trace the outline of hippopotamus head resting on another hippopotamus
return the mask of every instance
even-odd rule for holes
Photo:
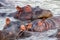
[[[17,8],[16,6],[17,12],[14,16],[14,18],[24,21],[27,20],[25,21],[32,20],[43,18],[41,19],[45,18],[48,18],[53,16],[51,11],[49,10],[42,9],[38,7],[36,7],[34,8],[29,5],[22,7],[17,6]],[[40,10],[37,10],[38,9]]]

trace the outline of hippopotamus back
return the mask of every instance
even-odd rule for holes
[[[32,28],[34,31],[41,32],[42,29],[42,33],[44,31],[55,29],[56,29],[56,25],[54,21],[50,19],[46,19],[46,20],[42,22],[44,23],[40,26],[37,25],[37,22],[42,20],[35,20],[33,23],[33,27]]]

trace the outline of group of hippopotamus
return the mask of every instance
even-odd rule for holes
[[[12,14],[8,15],[9,17],[14,17],[15,19],[21,20],[19,21],[20,23],[19,24],[22,24],[20,26],[22,25],[21,29],[24,28],[23,30],[29,29],[28,30],[41,31],[46,29],[47,30],[49,25],[49,26],[50,29],[50,26],[52,27],[54,25],[55,25],[54,22],[51,22],[49,23],[49,21],[52,21],[48,19],[49,21],[46,21],[47,18],[51,18],[53,15],[52,15],[52,12],[50,10],[41,9],[41,8],[39,8],[39,6],[36,6],[35,8],[31,7],[30,5],[27,5],[23,7],[20,7],[18,6],[16,8],[17,9],[17,12],[13,13]],[[50,24],[53,24],[53,25],[50,25]],[[38,26],[41,26],[41,27],[38,27]],[[8,26],[10,26],[10,24]],[[25,26],[27,27],[25,28]],[[37,27],[35,28],[35,26]],[[4,29],[6,29],[5,27]],[[8,20],[10,20],[8,19]],[[7,24],[7,22],[6,23]],[[8,21],[9,22],[9,21]],[[14,23],[13,23],[14,24]],[[17,23],[16,23],[17,24]],[[46,27],[45,27],[46,26]],[[8,27],[7,27],[8,28]]]
[[[6,33],[10,34],[10,35],[18,33],[19,31],[24,32],[22,31],[26,32],[25,31],[38,32],[42,32],[53,29],[56,29],[56,23],[58,23],[59,22],[60,24],[60,22],[58,21],[57,20],[59,20],[58,18],[53,17],[52,12],[49,10],[47,10],[39,8],[39,6],[37,6],[34,8],[29,5],[25,5],[27,6],[21,7],[17,6],[17,8],[16,6],[17,12],[7,15],[10,17],[12,17],[18,20],[19,21],[13,21],[15,22],[12,21],[8,18],[6,18],[6,25],[4,27],[3,31],[6,31]],[[56,21],[55,19],[56,19],[57,19]]]

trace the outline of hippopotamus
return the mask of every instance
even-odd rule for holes
[[[47,19],[43,21],[41,20],[43,19],[38,19],[34,21],[33,20],[33,25],[32,29],[35,31],[40,32],[41,30],[44,31],[50,30],[59,29],[60,27],[59,23],[60,25],[60,21],[59,17],[52,17]],[[40,26],[39,27],[39,25],[40,25]]]
[[[37,9],[33,10],[34,9],[29,6],[26,6],[23,10],[25,11],[23,12],[18,16],[20,17],[16,19],[23,20],[33,20],[43,18],[48,18],[53,16],[51,11],[49,10],[42,9],[38,10]],[[28,12],[27,11],[27,10],[32,10]]]
[[[6,23],[3,29],[3,31],[7,31],[8,33],[11,32],[16,33],[18,30],[21,23],[20,21],[12,21],[8,18],[6,18]]]
[[[41,8],[38,7],[40,6],[38,6],[34,8],[29,5],[22,7],[17,6],[16,9],[18,10],[14,13],[9,14],[8,16],[10,16],[11,18],[11,16],[15,18],[16,19],[23,21],[27,21],[31,20],[32,21],[36,19],[45,18],[49,18],[53,16],[51,11],[50,10],[46,10]]]
[[[18,21],[14,21],[16,22],[12,22],[8,25],[4,26],[4,27],[3,31],[12,32],[15,34],[16,33],[19,31],[19,27],[21,23]]]

